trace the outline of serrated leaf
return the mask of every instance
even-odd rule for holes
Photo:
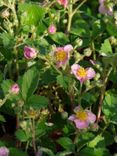
[[[96,145],[97,147],[97,145],[100,141],[104,141],[104,137],[101,135],[97,135],[93,140],[88,143],[88,147],[94,148]]]
[[[27,26],[34,25],[38,25],[38,24],[44,17],[45,13],[45,9],[41,6],[35,4],[29,3],[20,3],[18,7],[19,13],[21,13],[21,23],[24,25],[29,25]]]
[[[117,95],[115,91],[111,90],[110,90],[106,92],[105,97],[103,103],[103,105],[102,110],[106,117],[111,121],[117,124]]]
[[[63,33],[61,32],[56,32],[56,33],[50,36],[52,40],[53,40],[57,43],[61,45],[67,44],[69,41],[68,37]]]
[[[16,131],[15,134],[15,135],[19,141],[20,140],[21,142],[25,142],[29,139],[28,138],[26,134],[25,131],[24,131],[20,129]]]
[[[11,80],[3,80],[2,84],[1,84],[3,92],[4,92],[4,94],[8,93],[8,92],[10,88],[13,83],[13,81]]]
[[[80,151],[80,156],[111,156],[108,151],[107,149],[103,148],[86,148],[88,147],[84,148],[84,149]]]
[[[33,95],[28,99],[28,100],[27,104],[31,107],[35,109],[47,108],[45,107],[47,107],[49,102],[47,98],[45,96]]]
[[[33,94],[37,87],[39,80],[39,75],[38,71],[36,67],[33,67],[30,69],[24,74],[22,84],[22,96],[24,99],[25,100],[26,100]]]
[[[74,149],[74,145],[71,139],[67,137],[62,137],[58,139],[57,142],[58,143],[65,149],[70,150],[70,149],[73,150]]]
[[[69,82],[69,78],[66,76],[61,75],[57,76],[57,83],[61,85],[63,88],[67,89],[68,87]]]
[[[112,48],[110,43],[108,39],[107,39],[103,41],[105,42],[103,43],[102,43],[100,51],[100,54],[103,56],[108,56],[108,54],[112,54]]]

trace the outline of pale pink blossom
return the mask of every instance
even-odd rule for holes
[[[18,84],[16,83],[12,85],[10,89],[10,92],[13,94],[18,94],[20,90],[20,88]]]
[[[58,68],[64,65],[69,61],[70,57],[70,53],[73,49],[72,45],[68,44],[68,45],[63,46],[65,47],[57,47],[54,52],[54,55],[56,62]]]
[[[0,156],[9,156],[9,149],[4,146],[2,147],[0,147]]]
[[[77,64],[73,64],[71,67],[71,73],[75,75],[75,76],[80,82],[81,83],[85,82],[84,81],[92,79],[94,77],[95,77],[96,74],[93,68],[90,67],[85,69],[86,68],[84,68]]]
[[[57,1],[59,4],[64,6],[65,9],[68,5],[68,0],[57,0]]]
[[[109,6],[108,5],[106,0],[99,0],[100,5],[99,8],[99,12],[102,14],[107,14],[111,16],[113,13],[113,7]]]
[[[74,122],[76,126],[76,128],[81,129],[89,128],[88,127],[89,125],[94,123],[96,119],[95,113],[94,115],[90,110],[86,109],[84,110],[80,107],[76,107],[74,110],[75,114],[72,115],[68,118],[69,120]]]
[[[49,34],[55,34],[56,32],[56,26],[53,24],[49,26],[48,31]]]
[[[37,57],[37,52],[34,48],[27,46],[25,46],[24,49],[24,57],[27,59],[33,59]]]

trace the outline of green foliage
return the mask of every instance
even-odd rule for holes
[[[112,48],[110,43],[108,39],[107,38],[101,46],[101,48],[100,52],[102,56],[109,56],[107,55],[112,54]]]
[[[33,95],[32,96],[28,98],[28,103],[27,101],[28,106],[34,108],[34,109],[38,109],[47,108],[49,102],[47,98],[43,96]]]
[[[9,156],[22,156],[20,155],[25,156],[29,156],[24,152],[23,152],[18,149],[14,148],[10,148],[10,152]]]
[[[22,96],[24,100],[28,100],[26,99],[29,98],[35,91],[37,87],[39,80],[39,73],[36,71],[38,71],[36,67],[33,67],[31,68],[24,74],[22,82]]]
[[[74,145],[71,139],[67,137],[62,137],[58,139],[57,142],[58,143],[65,149],[68,150],[74,150]]]
[[[115,91],[114,90],[110,90],[106,92],[105,97],[103,104],[103,111],[106,117],[112,122],[116,124],[117,124],[117,117],[116,119],[117,113],[117,95]]]
[[[38,25],[39,22],[42,21],[43,17],[44,18],[45,13],[45,9],[42,7],[38,5],[29,3],[21,3],[20,5],[19,3],[18,9],[20,14],[21,12],[22,16],[19,17],[21,17],[21,21],[22,25],[26,26],[25,25],[31,26],[32,25],[36,25],[34,26]]]
[[[26,132],[20,129],[18,129],[15,134],[18,140],[22,141],[20,142],[24,142],[29,141],[27,140],[31,137],[26,135],[28,134],[24,133]]]

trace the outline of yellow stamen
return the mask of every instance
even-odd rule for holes
[[[56,60],[62,62],[63,60],[64,62],[67,57],[67,53],[65,51],[61,50],[62,51],[57,51],[56,54]]]
[[[77,75],[82,78],[85,77],[86,77],[87,73],[85,69],[82,67],[80,67],[77,72]]]
[[[87,113],[84,111],[79,111],[76,113],[76,117],[80,120],[85,121],[87,118]]]

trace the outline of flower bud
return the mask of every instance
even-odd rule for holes
[[[33,48],[26,46],[24,48],[24,57],[27,59],[33,59],[37,57],[37,51]]]
[[[109,39],[109,40],[112,46],[113,45],[117,45],[117,39],[113,36],[112,35]]]
[[[64,111],[65,112],[61,112],[61,115],[62,119],[67,119],[68,117],[68,113]]]
[[[98,74],[97,72],[96,75],[94,79],[97,81],[98,79],[99,81],[100,76],[99,72]]]
[[[18,94],[20,90],[19,85],[15,83],[15,84],[12,85],[10,91],[12,94]]]
[[[3,10],[3,12],[1,13],[1,17],[4,18],[8,18],[10,14],[8,10],[9,9],[7,9]]]
[[[88,57],[91,56],[92,52],[93,51],[89,48],[88,48],[84,50],[84,55]]]
[[[82,46],[83,42],[83,40],[79,38],[78,37],[75,41],[78,47]]]
[[[54,26],[53,24],[49,26],[48,31],[49,34],[55,34],[56,33],[56,29],[55,24]]]
[[[4,146],[5,147],[0,147],[0,156],[9,156],[9,149]]]

